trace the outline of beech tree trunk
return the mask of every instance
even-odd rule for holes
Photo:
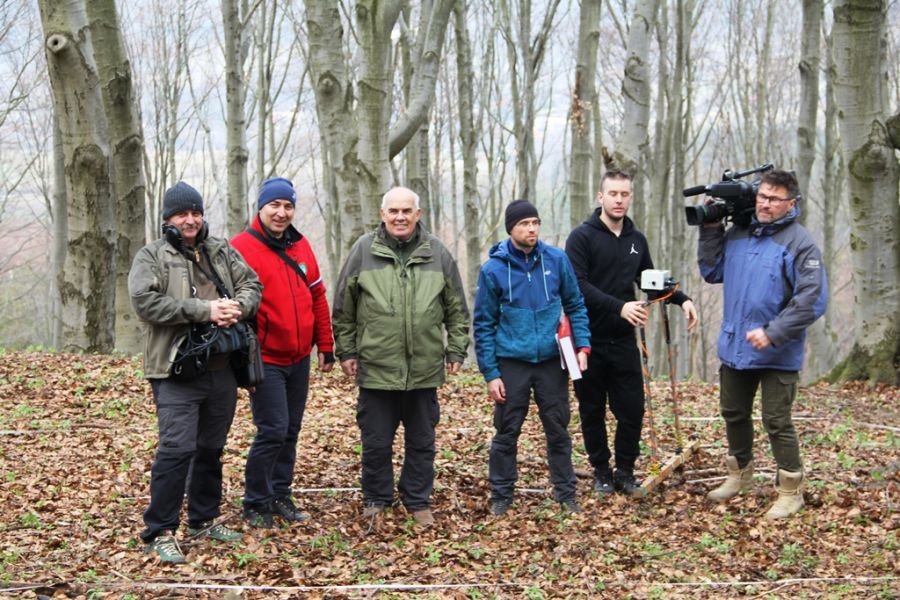
[[[249,157],[246,139],[246,119],[244,109],[246,93],[244,82],[244,65],[247,55],[244,20],[248,11],[245,0],[221,0],[224,34],[226,109],[227,184],[226,197],[226,231],[230,234],[236,233],[246,227],[250,215],[248,201],[247,168]]]
[[[454,0],[437,0],[421,8],[420,25],[426,32],[420,57],[416,65],[410,89],[410,99],[405,111],[389,129],[390,113],[393,106],[393,80],[391,34],[397,24],[403,3],[398,1],[359,0],[354,8],[355,35],[358,42],[359,81],[355,84],[350,79],[349,54],[344,51],[344,34],[338,4],[332,0],[305,0],[310,43],[309,57],[320,127],[328,160],[325,167],[332,170],[339,201],[343,208],[341,228],[344,249],[348,249],[363,232],[378,225],[380,200],[391,184],[390,160],[405,148],[427,118],[433,99],[445,34]]]
[[[624,100],[624,115],[621,131],[616,141],[612,159],[612,166],[629,171],[634,177],[634,197],[632,205],[633,216],[639,226],[644,227],[643,186],[643,171],[641,164],[646,155],[649,142],[650,84],[649,69],[650,45],[655,27],[660,4],[659,0],[637,0],[628,34],[622,93]]]
[[[476,152],[481,130],[476,124],[474,116],[474,92],[472,83],[475,79],[467,20],[467,5],[469,0],[459,0],[454,7],[454,19],[456,50],[460,149],[463,162],[463,190],[466,263],[465,274],[470,308],[473,304],[481,260],[481,237],[479,233],[480,216],[478,206],[478,193],[477,180],[478,172]]]
[[[800,221],[807,224],[812,205],[811,174],[816,152],[818,100],[819,94],[821,27],[823,8],[822,0],[803,0],[803,18],[801,48],[801,58],[799,67],[801,90],[800,109],[798,117],[797,138],[797,176],[801,191],[806,199],[801,208]]]
[[[115,346],[118,351],[133,354],[140,352],[143,342],[140,323],[132,309],[128,287],[128,275],[134,255],[144,242],[145,201],[146,189],[142,166],[143,150],[143,138],[137,114],[130,63],[124,45],[114,0],[92,0],[86,4],[103,105],[108,122],[109,147],[111,152],[113,202],[115,215]]]
[[[596,191],[593,187],[593,169],[599,169],[599,164],[594,163],[594,152],[592,148],[594,119],[592,113],[596,101],[597,52],[599,43],[601,0],[582,0],[581,4],[576,68],[570,113],[571,140],[571,163],[569,180],[570,226],[573,228],[580,224],[591,212],[593,195]]]
[[[856,306],[854,311],[855,339],[850,355],[835,371],[836,377],[900,384],[900,259],[900,204],[898,200],[898,182],[900,174],[896,151],[900,145],[900,114],[888,120],[886,83],[890,80],[885,63],[887,0],[837,0],[834,4],[833,40],[837,72],[835,86],[842,143],[849,177],[853,279]]]
[[[65,263],[57,283],[60,291],[62,322],[62,350],[107,353],[113,349],[115,312],[115,214],[110,169],[111,151],[100,76],[94,56],[93,37],[84,0],[62,4],[51,0],[38,0],[45,39],[46,56],[53,95],[55,113],[59,121],[65,167],[68,224]]]

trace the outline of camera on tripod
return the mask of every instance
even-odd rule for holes
[[[719,199],[710,204],[702,204],[685,207],[686,220],[688,225],[699,225],[707,223],[714,223],[729,217],[736,225],[748,226],[755,211],[755,200],[759,185],[759,178],[749,183],[740,179],[752,174],[766,172],[774,168],[771,163],[767,163],[745,171],[735,172],[729,169],[724,172],[721,182],[693,187],[683,190],[683,196],[688,197],[703,194]]]
[[[647,269],[641,272],[641,277],[640,284],[641,290],[648,294],[649,297],[654,299],[672,293],[677,287],[678,283],[670,274],[668,270]]]

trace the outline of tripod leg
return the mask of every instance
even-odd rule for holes
[[[683,446],[683,442],[680,425],[680,412],[675,379],[675,366],[670,331],[670,324],[668,314],[667,304],[663,302],[660,306],[662,312],[666,345],[668,358],[670,390],[676,442],[677,446],[676,452],[681,453]]]
[[[657,471],[659,467],[658,456],[658,447],[654,419],[653,405],[650,386],[649,356],[646,344],[646,336],[644,327],[640,327],[640,348],[642,357],[645,403],[645,409],[650,439],[651,471]]]

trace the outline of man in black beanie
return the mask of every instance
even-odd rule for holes
[[[590,341],[587,314],[574,272],[564,251],[539,241],[540,219],[536,208],[526,200],[516,200],[508,205],[505,215],[506,229],[510,237],[492,247],[479,273],[473,324],[476,356],[494,406],[495,433],[490,447],[489,476],[491,487],[491,512],[497,516],[505,514],[512,504],[517,476],[517,442],[529,407],[532,390],[547,440],[548,463],[556,500],[565,512],[582,512],[576,500],[576,479],[571,460],[571,439],[567,429],[570,418],[567,374],[561,367],[560,356],[555,336],[563,313],[570,320],[580,369],[587,369]]]
[[[134,310],[145,327],[144,372],[150,382],[157,411],[159,442],[151,469],[150,502],[144,514],[145,529],[140,535],[148,553],[156,555],[163,563],[182,563],[186,561],[175,537],[185,490],[188,498],[188,533],[196,538],[202,536],[225,542],[238,540],[242,536],[218,523],[222,486],[222,454],[236,406],[236,384],[228,353],[210,354],[205,362],[179,361],[177,350],[196,325],[209,323],[225,329],[255,313],[260,301],[262,287],[254,272],[226,240],[208,235],[201,194],[191,186],[181,181],[164,193],[162,238],[144,246],[135,256],[129,276],[129,290]],[[188,470],[192,474],[188,485]]]

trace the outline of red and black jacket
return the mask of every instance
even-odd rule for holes
[[[333,339],[330,312],[326,296],[326,291],[314,253],[307,239],[291,225],[280,239],[272,238],[262,226],[257,215],[250,226],[264,239],[259,239],[246,230],[231,238],[232,245],[256,273],[263,285],[262,301],[257,312],[257,330],[264,362],[282,366],[294,364],[308,356],[314,343],[319,352],[331,354],[333,350]],[[306,275],[306,281],[275,252],[280,248]]]

